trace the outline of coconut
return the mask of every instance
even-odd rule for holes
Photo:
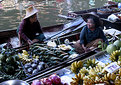
[[[111,54],[113,51],[117,50],[117,49],[116,45],[112,44],[108,45],[106,49],[107,53]]]
[[[121,40],[116,40],[113,44],[117,46],[118,50],[121,46]]]

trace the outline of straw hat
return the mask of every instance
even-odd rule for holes
[[[103,22],[100,18],[96,13],[97,12],[91,12],[89,13],[83,14],[82,17],[84,20],[84,21],[88,21],[86,20],[91,17],[95,17],[98,21],[97,23],[100,25],[103,25]]]
[[[26,11],[26,16],[22,19],[25,19],[33,15],[38,12],[37,8],[36,10],[34,6],[31,6],[27,8]]]
[[[85,21],[90,17],[92,16],[98,19],[99,19],[99,16],[94,12],[89,12],[91,13],[86,13],[82,15],[82,17]]]

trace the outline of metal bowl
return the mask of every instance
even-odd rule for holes
[[[1,85],[30,85],[26,82],[21,80],[7,80],[9,81],[5,81],[1,83],[0,84]]]

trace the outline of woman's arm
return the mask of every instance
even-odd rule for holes
[[[20,37],[24,39],[26,41],[27,41],[28,44],[32,44],[33,42],[27,37],[23,31],[24,29],[24,25],[25,27],[26,22],[23,20],[20,25],[19,28],[19,33],[18,31],[19,37]]]
[[[85,48],[84,44],[81,45],[85,52],[86,52],[86,46]]]
[[[85,33],[86,29],[86,25],[85,28],[84,26],[80,34],[80,44],[86,53],[88,50],[84,44],[85,44],[85,37],[86,31]]]
[[[80,45],[84,44],[85,32],[86,27],[83,27],[83,28],[80,33]]]

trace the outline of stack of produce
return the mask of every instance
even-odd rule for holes
[[[119,65],[121,65],[121,40],[117,40],[112,44],[108,45],[106,49],[107,53],[111,54],[110,55],[110,59],[112,62],[116,62],[114,61],[118,62]]]
[[[47,78],[44,78],[39,80],[38,78],[38,80],[34,80],[31,85],[69,85],[66,83],[61,82],[61,80],[59,76],[55,74],[51,75]]]
[[[102,66],[95,62],[95,59],[92,60],[90,59],[84,62],[80,61],[76,62],[78,61],[76,61],[71,64],[71,71],[75,73],[75,78],[72,78],[73,81],[69,84],[74,85],[92,85],[96,84],[105,83],[108,85],[113,85],[111,84],[117,85],[121,85],[121,68],[115,73],[108,73],[104,68],[109,64],[105,64],[105,66]],[[78,62],[82,62],[81,64]]]
[[[26,77],[24,72],[22,68],[21,69],[21,65],[19,61],[19,58],[16,51],[14,50],[16,49],[3,49],[2,51],[1,49],[0,58],[0,81],[3,81],[11,79],[22,79]]]
[[[115,40],[117,41],[113,41],[115,42],[113,43],[109,45],[108,45],[106,49],[107,53],[111,54],[113,51],[120,50],[121,48],[121,40]]]
[[[30,74],[33,74],[38,72],[48,67],[50,67],[58,64],[68,59],[70,55],[70,54],[63,51],[59,48],[55,48],[45,45],[47,44],[41,44],[37,43],[32,45],[31,45],[30,49],[28,51],[24,50],[23,51],[21,54],[18,54],[21,61],[22,61],[23,65],[23,68],[24,66],[26,72]]]
[[[69,84],[74,85],[92,85],[96,84],[105,83],[108,85],[121,85],[121,68],[119,68],[116,72],[111,73],[106,71],[105,68],[105,67],[109,65],[110,63],[107,63],[103,65],[99,65],[98,62],[95,61],[95,59],[88,59],[88,60],[81,62],[83,61],[78,61],[78,62],[76,61],[71,64],[71,70],[74,74],[75,72],[75,78],[72,78],[73,81]],[[107,53],[111,54],[110,55],[109,59],[112,61],[111,63],[116,62],[116,64],[120,66],[121,67],[121,49],[120,51],[121,47],[121,40],[117,40],[112,44],[108,45],[106,49]]]
[[[28,63],[27,62],[24,66],[26,72],[30,74],[34,74],[40,71],[45,69],[46,68],[47,68],[46,64],[44,62],[40,62],[39,59],[34,59],[32,62]]]

